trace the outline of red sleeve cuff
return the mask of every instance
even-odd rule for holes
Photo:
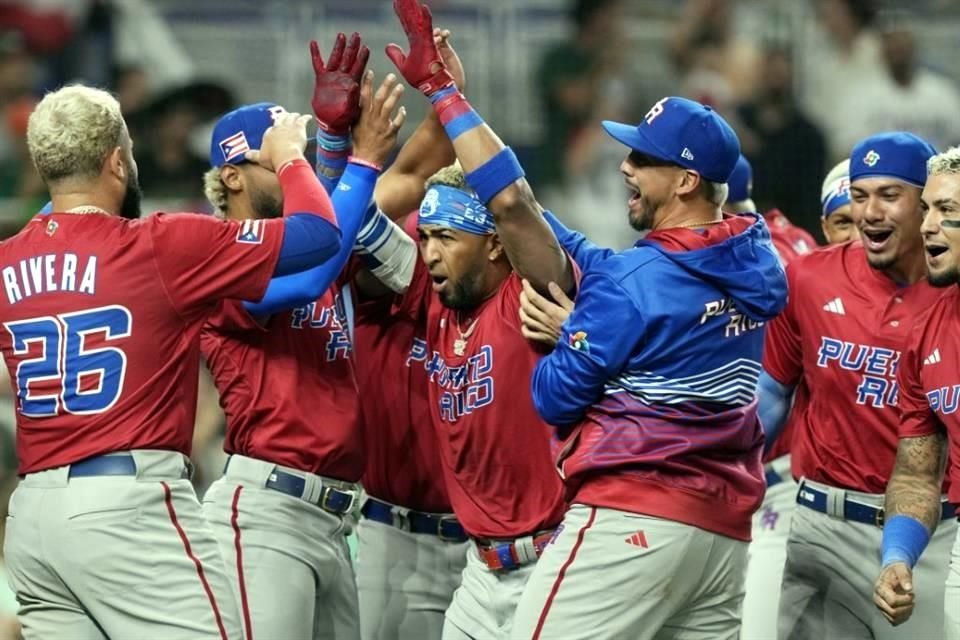
[[[278,169],[277,174],[284,197],[284,208],[283,215],[287,216],[298,213],[311,213],[320,216],[337,227],[337,222],[331,200],[315,175],[312,168],[306,160],[298,159],[284,164]]]

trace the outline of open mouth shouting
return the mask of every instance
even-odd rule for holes
[[[940,257],[948,251],[949,247],[944,244],[933,242],[925,242],[926,260],[928,266],[937,267],[940,261]]]
[[[431,274],[432,285],[433,291],[438,292],[442,290],[448,279],[446,276]]]
[[[887,248],[891,237],[893,233],[893,229],[862,228],[861,235],[864,245],[869,251],[876,252],[881,252]]]

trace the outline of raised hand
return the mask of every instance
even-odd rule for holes
[[[396,143],[399,131],[405,120],[407,110],[401,105],[394,116],[394,110],[404,89],[403,84],[398,84],[395,74],[388,74],[374,95],[373,90],[373,71],[367,71],[364,76],[361,91],[361,101],[362,107],[360,117],[353,129],[353,139],[354,143],[353,156],[382,167]]]
[[[245,159],[258,164],[271,171],[275,171],[288,161],[304,158],[303,154],[307,141],[306,126],[310,119],[310,115],[302,115],[298,113],[284,112],[275,117],[273,125],[264,133],[260,149],[246,152]]]
[[[429,97],[441,89],[453,86],[455,82],[453,77],[445,65],[435,40],[431,13],[428,7],[417,0],[394,0],[393,6],[407,37],[410,51],[406,53],[397,45],[392,43],[386,46],[386,53],[408,83]]]
[[[360,82],[369,57],[369,49],[362,43],[360,35],[355,32],[351,36],[348,44],[344,33],[338,33],[330,55],[325,65],[316,41],[310,41],[310,50],[315,76],[314,92],[311,103],[320,128],[330,134],[341,135],[347,133],[360,114]]]
[[[435,28],[433,30],[434,36],[441,58],[454,80],[456,86],[461,93],[466,92],[466,81],[464,68],[458,55],[451,45],[449,41],[451,33],[448,29]]]

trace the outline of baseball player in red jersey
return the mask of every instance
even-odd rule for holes
[[[763,456],[766,489],[761,507],[753,516],[742,615],[741,637],[745,640],[775,638],[777,626],[777,609],[785,559],[787,535],[795,508],[797,486],[790,473],[789,434],[785,432]],[[769,226],[772,240],[784,267],[798,256],[809,253],[816,247],[816,242],[810,234],[794,225],[776,208],[763,215]],[[752,198],[752,166],[742,154],[729,180],[730,196],[723,209],[736,213],[752,212],[756,208]]]
[[[946,292],[915,325],[898,370],[901,418],[896,462],[887,488],[881,564],[883,568],[875,584],[874,601],[890,622],[899,625],[912,614],[914,603],[934,598],[934,594],[914,589],[912,571],[934,532],[942,525],[940,489],[946,460],[950,502],[960,505],[960,384],[955,363],[960,362],[960,341],[957,330],[960,325],[960,223],[960,148],[955,147],[930,159],[928,163],[928,177],[922,195],[922,205],[925,215],[921,229],[925,243],[928,280],[934,287],[949,287]],[[960,534],[954,541],[944,596],[944,639],[960,640]]]
[[[201,323],[223,298],[260,299],[272,277],[314,267],[340,249],[339,234],[328,199],[287,219],[244,224],[191,214],[157,215],[138,221],[138,182],[131,142],[116,99],[102,91],[74,85],[47,95],[30,116],[27,139],[32,159],[51,192],[53,214],[33,218],[19,234],[0,245],[0,267],[4,292],[0,299],[0,346],[16,392],[18,454],[22,479],[11,499],[4,554],[18,600],[24,638],[242,638],[240,618],[225,574],[223,560],[190,483],[189,451],[195,413]],[[276,168],[286,194],[317,181],[302,155],[306,141],[303,117],[286,113],[264,137],[260,161]]]
[[[360,603],[361,631],[364,640],[416,638],[440,640],[445,612],[458,585],[467,559],[467,535],[453,513],[443,477],[438,441],[431,424],[427,371],[420,359],[425,350],[425,326],[403,315],[391,313],[392,298],[362,301],[357,307],[354,349],[359,387],[380,389],[375,398],[365,397],[361,407],[367,458],[363,482],[366,498],[357,530],[358,542],[357,586]],[[416,214],[408,218],[407,224],[415,228]]]
[[[426,340],[410,357],[411,365],[426,368],[431,418],[440,442],[442,466],[454,512],[473,541],[461,583],[446,614],[443,638],[504,638],[509,632],[515,606],[533,566],[557,526],[564,507],[561,482],[550,461],[547,426],[536,417],[529,391],[530,374],[539,353],[520,334],[518,323],[518,296],[523,275],[543,289],[550,280],[569,290],[574,284],[573,266],[546,225],[514,155],[481,120],[459,92],[430,35],[432,28],[429,11],[414,0],[399,0],[393,4],[411,44],[408,55],[392,44],[386,51],[408,82],[429,97],[467,175],[430,186],[420,208],[418,223],[421,259],[417,262],[397,311],[426,324]],[[370,246],[390,242],[390,235],[404,233],[396,226],[386,226],[381,235],[368,238]]]
[[[391,151],[405,115],[393,113],[401,89],[389,75],[374,96],[370,72],[364,77],[361,98],[363,109],[353,130],[353,157],[332,197],[343,234],[343,245],[333,260],[313,270],[273,281],[264,298],[256,303],[225,301],[204,328],[200,343],[216,384],[227,419],[225,451],[230,454],[223,477],[212,485],[204,499],[204,513],[217,536],[244,619],[246,638],[359,638],[357,594],[346,538],[364,464],[356,381],[352,364],[349,318],[353,306],[342,271],[350,256],[364,215],[371,201],[378,170]],[[220,141],[243,134],[253,147],[270,121],[271,104],[245,106],[223,116],[214,128],[210,159],[226,189],[226,218],[258,221],[281,206],[286,214],[327,196],[320,184],[276,202],[276,179],[259,167],[234,163],[220,153]],[[360,77],[367,53],[356,34],[342,53],[342,33],[328,64],[344,79],[325,98],[335,107],[321,106],[321,111],[342,110],[352,115],[344,120],[349,124],[359,108],[352,87]],[[342,118],[324,117],[321,127]]]
[[[929,144],[911,134],[898,132],[875,135],[858,143],[850,157],[851,198],[863,241],[839,245],[798,258],[787,267],[791,296],[787,308],[769,327],[760,382],[762,420],[769,437],[774,437],[788,415],[793,432],[790,444],[792,473],[801,482],[788,541],[778,621],[780,638],[888,638],[940,637],[943,616],[937,603],[942,593],[950,544],[953,535],[952,510],[944,501],[938,538],[916,573],[918,588],[931,595],[926,610],[901,629],[892,629],[868,599],[875,573],[871,568],[881,536],[883,493],[893,464],[896,441],[898,388],[895,373],[913,321],[942,294],[926,283],[921,226],[920,193],[926,178],[926,162],[935,152]],[[788,405],[794,388],[793,408]]]

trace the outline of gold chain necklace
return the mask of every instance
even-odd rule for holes
[[[459,338],[455,339],[453,349],[456,356],[464,356],[467,345],[467,342],[478,324],[479,317],[475,318],[470,324],[465,333],[460,326],[460,316],[459,312],[456,312],[455,319],[456,328],[460,336]]]
[[[702,222],[697,222],[683,223],[674,225],[674,228],[692,228],[708,226],[722,223],[724,220],[719,220],[710,221]]]
[[[81,215],[88,214],[100,214],[111,215],[109,212],[101,208],[94,206],[86,205],[72,208],[64,211],[66,213]]]

